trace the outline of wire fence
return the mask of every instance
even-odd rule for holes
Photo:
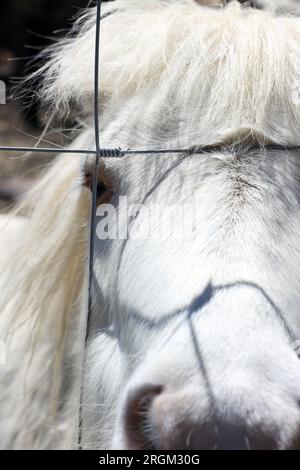
[[[100,158],[121,158],[127,155],[156,155],[177,153],[184,154],[204,154],[226,150],[226,144],[216,145],[210,145],[182,148],[161,148],[143,149],[101,148],[100,123],[99,124],[100,115],[100,94],[99,90],[100,70],[101,23],[102,0],[96,0],[96,20],[94,74],[94,130],[95,148],[71,148],[65,147],[15,146],[4,146],[0,144],[0,151],[8,153],[24,152],[52,154],[89,155],[94,155],[95,157],[92,187],[91,233],[90,248],[90,286],[92,285],[94,249],[97,201],[97,183],[99,164]],[[263,149],[268,150],[280,150],[291,151],[300,150],[300,146],[280,145],[272,144],[260,145],[249,145],[249,150]],[[231,144],[227,149],[231,149],[235,146]],[[103,19],[107,17],[107,15],[103,15]]]
[[[9,153],[22,152],[42,153],[49,154],[91,155],[95,156],[92,187],[92,208],[91,206],[89,265],[89,300],[86,333],[86,342],[90,331],[90,324],[92,316],[92,300],[93,294],[92,290],[94,274],[94,262],[96,227],[97,195],[98,172],[101,158],[122,158],[129,154],[134,155],[154,155],[178,153],[183,154],[205,154],[224,150],[224,145],[199,146],[190,148],[146,149],[101,148],[100,121],[100,100],[99,83],[101,67],[100,60],[101,32],[101,22],[102,0],[96,0],[96,22],[95,49],[94,88],[94,129],[95,149],[78,148],[37,147],[2,146],[0,141],[0,151]],[[287,146],[270,144],[272,145],[263,145],[263,149],[284,150],[289,151],[300,150],[300,146]],[[79,447],[81,447],[81,426],[79,426]],[[261,149],[260,145],[251,146],[251,149]],[[0,363],[1,361],[1,350],[0,352]],[[257,289],[260,287],[253,286]],[[179,313],[175,312],[176,316]]]
[[[100,94],[99,90],[100,68],[101,22],[102,0],[96,0],[96,21],[94,71],[94,131],[95,149],[86,148],[50,147],[43,147],[37,146],[33,147],[27,146],[4,146],[0,144],[0,151],[10,153],[20,152],[43,153],[47,154],[94,155],[95,159],[93,175],[92,192],[91,226],[89,283],[90,289],[89,311],[91,310],[92,300],[91,291],[93,279],[94,263],[94,251],[96,224],[97,196],[97,183],[100,158],[121,158],[127,155],[156,155],[177,153],[184,154],[204,154],[226,150],[225,145],[215,145],[191,147],[187,148],[135,149],[109,148],[101,148],[100,123],[99,124],[100,115],[100,106],[99,102]],[[269,144],[263,146],[264,149],[281,150],[300,150],[300,146],[289,146]],[[261,145],[252,145],[249,149],[261,149]],[[107,17],[107,15],[103,15],[103,19]],[[232,145],[228,146],[232,149]]]
[[[199,146],[191,148],[145,149],[102,148],[101,145],[99,119],[99,94],[100,62],[101,20],[102,0],[96,0],[97,7],[96,22],[95,53],[94,88],[94,115],[95,137],[95,149],[85,148],[87,149],[77,148],[58,147],[22,146],[5,146],[0,144],[0,151],[10,153],[23,152],[53,154],[67,154],[94,155],[99,158],[113,157],[118,158],[128,155],[139,155],[148,154],[150,155],[172,153],[188,153],[186,154],[196,153],[200,154],[218,151],[224,149],[224,145],[220,146],[213,145],[211,146]],[[299,150],[300,146],[294,146],[272,145],[264,145],[264,149],[282,150]],[[262,148],[258,145],[249,147],[252,149]]]

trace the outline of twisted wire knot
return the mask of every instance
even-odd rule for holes
[[[119,158],[124,155],[122,151],[121,148],[114,148],[116,149],[110,148],[101,148],[99,151],[99,153],[100,157],[105,158]]]

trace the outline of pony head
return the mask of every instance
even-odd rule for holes
[[[147,153],[102,159],[99,177],[99,201],[96,239],[93,308],[83,374],[81,401],[81,443],[84,448],[153,449],[285,449],[299,446],[300,408],[300,363],[295,350],[300,333],[299,303],[300,177],[299,151],[280,147],[300,145],[300,111],[298,90],[300,75],[300,21],[297,15],[284,15],[281,8],[259,10],[233,2],[223,8],[211,8],[207,3],[188,0],[117,0],[104,6],[102,25],[100,85],[101,115],[101,143],[102,147],[143,148]],[[52,58],[42,71],[46,77],[41,95],[59,111],[72,112],[74,106],[86,116],[86,129],[81,138],[81,146],[94,147],[94,133],[92,121],[95,10],[90,10],[75,26],[76,34],[54,49]],[[84,292],[84,258],[74,269],[80,273],[80,284],[68,282],[67,269],[73,254],[77,260],[77,248],[70,242],[70,228],[61,217],[61,226],[55,222],[55,245],[65,257],[55,267],[56,255],[38,266],[47,281],[46,270],[67,281],[61,287],[68,306],[74,305],[75,296],[66,296],[68,285],[74,293]],[[63,163],[56,163],[51,172],[70,197],[73,183],[68,178],[67,156]],[[94,168],[94,158],[86,157],[77,168],[84,197],[89,193],[82,185]],[[35,312],[51,321],[64,312],[48,295],[49,311],[44,303]],[[41,247],[53,246],[46,224],[40,232]],[[187,151],[151,154],[153,148],[183,149]],[[77,218],[78,204],[72,205],[66,197],[64,203]],[[36,208],[47,217],[48,206],[41,200]],[[53,206],[54,215],[62,211],[61,200]],[[76,395],[70,395],[69,401],[78,405],[79,387]],[[45,195],[53,194],[53,187],[44,185]],[[205,145],[206,152],[196,152]]]

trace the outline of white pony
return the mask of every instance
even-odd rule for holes
[[[233,2],[216,9],[192,0],[118,0],[105,4],[101,44],[101,147],[191,149],[188,153],[130,155],[102,160],[99,178],[99,218],[95,262],[95,286],[88,342],[83,365],[87,308],[90,207],[91,194],[88,185],[94,158],[69,155],[58,158],[22,204],[28,218],[6,220],[1,233],[1,260],[3,267],[0,304],[1,338],[7,349],[6,364],[0,367],[0,444],[2,448],[77,448],[79,440],[82,448],[149,449],[284,449],[300,447],[300,363],[295,350],[300,333],[300,152],[296,149],[285,150],[279,146],[300,146],[300,21],[295,0],[259,1],[259,9]],[[89,11],[75,26],[76,34],[57,47],[44,70],[45,82],[41,95],[60,111],[75,109],[86,117],[86,128],[73,147],[94,148],[92,116],[95,10]],[[187,207],[191,228],[188,238],[181,234],[183,222],[180,211],[175,213],[170,234],[164,238],[159,233],[169,206]],[[149,207],[157,206],[151,221],[151,236],[140,236],[147,233]],[[205,154],[192,151],[200,146],[208,146]],[[107,225],[109,236],[104,240],[102,226]],[[128,210],[125,215],[122,206],[125,197]]]

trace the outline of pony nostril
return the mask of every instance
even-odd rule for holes
[[[149,385],[145,385],[129,394],[125,408],[124,419],[125,433],[128,449],[148,449],[153,448],[154,444],[151,438],[151,409],[154,398],[162,392],[163,387],[159,385]]]

